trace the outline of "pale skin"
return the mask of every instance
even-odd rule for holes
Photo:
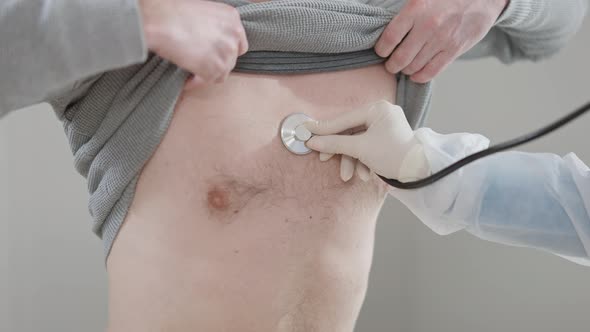
[[[450,63],[470,49],[486,35],[510,0],[409,0],[398,14],[386,28],[374,49],[379,56],[389,58],[386,64],[387,70],[392,73],[402,72],[410,77],[415,82],[424,83],[431,80],[445,69]]]
[[[148,48],[164,58],[169,60],[193,74],[189,87],[200,86],[210,83],[219,83],[224,81],[236,64],[237,57],[247,52],[248,48],[248,41],[237,10],[229,5],[210,1],[174,0],[167,1],[155,0],[140,0],[144,32]]]
[[[386,28],[375,46],[375,50],[380,56],[389,58],[386,63],[387,70],[392,73],[402,72],[411,76],[412,80],[422,83],[430,81],[458,57],[467,51],[482,39],[508,4],[510,0],[409,0],[400,12]],[[144,26],[144,33],[149,49],[194,74],[192,84],[197,85],[224,81],[235,65],[237,57],[248,51],[248,41],[237,10],[230,6],[210,1],[172,0],[168,1],[150,0],[140,0]]]
[[[352,331],[364,298],[371,263],[376,218],[386,193],[386,186],[378,180],[341,182],[334,172],[338,165],[336,160],[318,164],[313,155],[295,156],[286,151],[276,135],[280,121],[295,109],[316,118],[333,117],[383,99],[395,104],[396,83],[381,65],[347,71],[287,76],[232,74],[226,79],[239,55],[245,51],[241,25],[235,9],[224,5],[192,0],[142,0],[144,11],[147,43],[152,51],[193,73],[197,81],[183,92],[165,137],[141,174],[134,200],[108,260],[110,331],[282,331]],[[204,37],[201,29],[210,29]],[[217,22],[204,16],[220,18]],[[221,16],[228,21],[221,25]]]

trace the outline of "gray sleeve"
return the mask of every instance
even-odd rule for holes
[[[510,0],[509,4],[497,21],[495,25],[481,42],[461,57],[463,59],[470,59],[490,56],[494,56],[504,63],[509,63],[523,59],[535,61],[551,56],[563,48],[579,29],[584,18],[588,7],[588,0]]]
[[[13,0],[0,2],[0,117],[12,110],[43,101],[52,94],[75,84],[76,81],[104,71],[117,68],[144,61],[148,55],[143,35],[137,0]]]

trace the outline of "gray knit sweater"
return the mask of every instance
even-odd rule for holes
[[[93,230],[103,238],[107,256],[131,203],[139,173],[160,142],[169,124],[175,104],[187,75],[184,71],[146,50],[136,0],[17,0],[0,2],[0,116],[12,110],[43,101],[49,102],[62,122],[74,156],[74,164],[78,172],[87,178],[90,196],[89,210],[94,222]],[[386,25],[406,1],[398,0],[285,0],[251,4],[241,0],[222,0],[238,8],[249,40],[251,52],[239,59],[236,70],[249,72],[296,73],[346,69],[383,62],[371,49]],[[538,60],[553,54],[563,47],[579,28],[587,7],[587,0],[512,0],[487,37],[463,57],[470,58],[493,56],[506,64],[521,59]],[[416,126],[422,122],[430,103],[431,84],[414,84],[403,75],[398,75],[397,101],[405,110],[411,123]]]

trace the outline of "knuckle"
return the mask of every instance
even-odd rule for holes
[[[226,13],[229,19],[233,21],[240,21],[240,14],[237,8],[231,6],[227,6],[227,13]]]
[[[398,34],[395,29],[393,29],[391,25],[383,32],[383,34],[381,38],[386,42],[389,44],[397,43],[398,41]]]
[[[412,62],[411,64],[407,66],[404,70],[404,74],[410,74],[414,73],[418,70],[417,65],[415,62]]]
[[[223,60],[216,60],[218,61],[214,61],[211,65],[212,71],[214,73],[213,76],[217,76],[221,75],[227,71],[227,66]]]
[[[420,0],[410,0],[406,5],[408,10],[413,11],[421,11],[423,8],[424,10],[425,5],[424,1]]]
[[[438,15],[433,15],[426,19],[424,23],[425,28],[429,30],[435,30],[441,26],[442,24],[442,16]]]
[[[236,56],[236,55],[238,52],[238,43],[233,41],[226,43],[225,49],[226,53],[226,57],[228,61],[232,61]]]
[[[242,25],[241,24],[237,24],[239,25],[234,26],[232,30],[233,35],[236,36],[238,40],[241,40],[244,35],[245,35],[245,31]]]
[[[407,62],[409,57],[406,51],[402,49],[403,50],[399,50],[395,51],[391,57],[391,58],[396,65],[402,65],[402,66]]]
[[[456,38],[451,38],[447,43],[448,48],[454,53],[455,52],[459,51],[462,45],[461,41]]]

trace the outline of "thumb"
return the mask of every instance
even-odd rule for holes
[[[306,142],[306,146],[310,149],[325,153],[336,154],[344,154],[358,159],[360,152],[360,142],[363,136],[363,135],[350,136],[348,135],[329,135],[327,136],[314,136]]]

